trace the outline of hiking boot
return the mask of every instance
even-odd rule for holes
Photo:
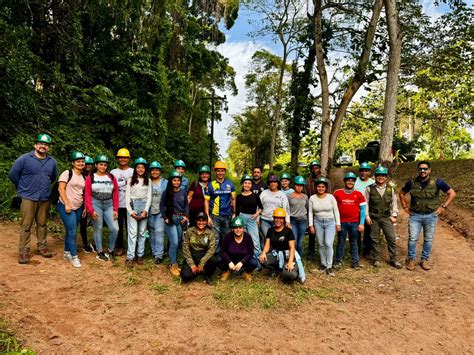
[[[72,256],[70,260],[70,262],[73,267],[80,268],[82,266],[79,259],[77,255],[76,256]]]
[[[327,268],[325,271],[328,276],[332,276],[332,277],[336,276],[336,275],[332,268]]]
[[[352,268],[356,270],[360,270],[361,268],[360,264],[358,263],[354,263],[351,265],[351,269]]]
[[[430,266],[429,260],[425,259],[422,259],[420,263],[420,265],[423,269],[427,271],[431,269],[431,264]]]
[[[125,264],[126,268],[130,269],[133,268],[133,260],[129,259],[128,258],[125,262]]]
[[[251,273],[243,272],[242,277],[246,282],[251,282],[252,280],[252,275]]]
[[[137,263],[138,265],[142,265],[144,264],[144,260],[143,257],[137,257]]]
[[[341,269],[343,265],[342,266],[342,262],[337,262],[332,266],[337,270]]]
[[[99,252],[96,256],[97,259],[103,261],[109,261],[109,257],[108,256],[105,252],[101,251],[103,252]]]
[[[414,259],[408,259],[406,265],[406,269],[411,271],[416,269],[416,263]]]
[[[161,264],[163,261],[163,259],[158,257],[157,256],[154,260],[154,263],[157,265]]]
[[[180,276],[180,270],[177,265],[178,264],[170,264],[169,267],[170,272],[173,276],[178,277]]]
[[[18,259],[18,263],[21,264],[27,264],[29,261],[29,255],[27,251],[23,251],[19,253]]]
[[[110,261],[114,262],[116,261],[115,252],[116,251],[111,251],[109,250],[108,254],[109,260],[112,260]]]
[[[68,251],[64,251],[63,258],[66,261],[71,261],[72,257],[71,253]]]
[[[220,278],[220,281],[224,282],[228,280],[229,279],[231,275],[230,271],[227,271],[223,273],[222,274]]]
[[[325,266],[321,264],[321,266],[320,264],[317,271],[321,272],[322,273],[326,272],[326,268],[327,270],[326,266]]]
[[[90,253],[94,252],[94,250],[91,244],[87,245],[86,244],[83,248],[84,253]]]
[[[373,266],[377,268],[381,266],[381,261],[379,260],[375,260],[373,264]]]
[[[402,268],[402,264],[396,260],[392,260],[390,263],[390,265],[397,269],[401,269]]]
[[[215,285],[214,281],[213,281],[211,276],[205,276],[204,278],[207,285],[212,286],[214,286]]]
[[[44,247],[46,248],[38,249],[36,250],[36,254],[39,255],[40,255],[45,258],[51,258],[53,253],[49,252],[48,248]]]
[[[117,248],[115,252],[115,255],[118,256],[123,256],[124,253],[123,248]]]

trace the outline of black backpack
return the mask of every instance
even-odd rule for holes
[[[56,181],[51,190],[51,192],[50,196],[52,205],[56,206],[58,204],[60,195],[59,194],[59,181]],[[68,169],[68,178],[66,184],[72,179],[73,173],[72,169]],[[85,180],[86,178],[87,177],[83,174],[80,174],[82,175]]]

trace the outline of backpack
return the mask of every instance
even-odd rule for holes
[[[59,194],[59,181],[56,181],[51,190],[51,192],[50,196],[52,205],[55,206],[58,204],[60,195]],[[66,184],[72,179],[73,173],[72,169],[68,169],[68,178]],[[85,180],[86,178],[87,177],[83,174],[80,174],[82,175]]]

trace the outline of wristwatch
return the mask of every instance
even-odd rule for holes
[[[447,209],[447,205],[446,204],[442,204],[441,207],[445,209]]]

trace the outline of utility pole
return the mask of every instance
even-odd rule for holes
[[[211,102],[211,134],[210,145],[209,162],[209,166],[211,169],[211,179],[212,177],[212,170],[213,152],[214,132],[215,110],[215,101],[217,100],[226,101],[227,99],[225,94],[223,97],[217,96],[216,97],[215,93],[214,89],[212,89],[210,97],[203,97],[200,99],[206,100],[210,100]]]

